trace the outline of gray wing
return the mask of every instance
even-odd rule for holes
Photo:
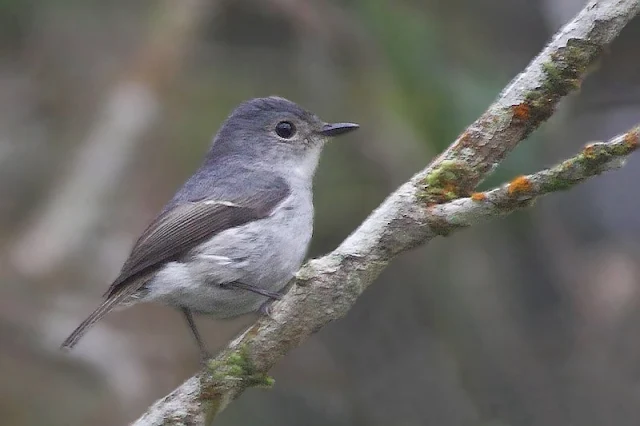
[[[269,216],[273,211],[291,192],[284,179],[277,179],[269,184],[268,189],[263,186],[258,192],[242,197],[225,197],[231,199],[205,199],[178,204],[163,213],[146,229],[133,248],[119,275],[104,295],[110,297],[120,292],[135,278],[152,270],[169,261],[176,260],[203,241],[222,231]]]

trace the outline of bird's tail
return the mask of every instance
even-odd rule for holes
[[[73,348],[77,343],[92,326],[110,312],[118,305],[126,301],[126,299],[130,298],[137,288],[131,286],[123,291],[112,295],[109,297],[92,313],[69,335],[61,345],[61,349],[69,350]]]

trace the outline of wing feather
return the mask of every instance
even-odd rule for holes
[[[226,197],[231,199],[206,199],[178,204],[162,214],[145,230],[134,246],[119,275],[104,296],[111,297],[125,288],[129,282],[136,282],[135,278],[167,262],[179,259],[200,243],[225,230],[269,216],[273,211],[291,192],[284,179],[276,179],[268,184],[268,189],[261,185],[261,190],[243,197]]]

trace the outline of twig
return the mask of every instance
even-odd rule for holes
[[[590,2],[574,20],[561,29],[548,46],[501,94],[495,103],[440,156],[433,163],[395,191],[333,252],[302,267],[291,289],[284,298],[273,307],[272,318],[262,318],[211,361],[209,367],[152,406],[134,425],[207,425],[230,402],[250,386],[269,386],[273,381],[266,375],[270,368],[288,352],[329,322],[341,318],[351,307],[359,296],[397,254],[427,242],[442,232],[443,228],[434,218],[439,204],[470,195],[473,190],[517,144],[551,115],[560,99],[579,86],[589,67],[640,8],[639,0],[604,0]]]

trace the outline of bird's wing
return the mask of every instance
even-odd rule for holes
[[[259,185],[260,189],[250,194],[245,194],[241,197],[235,196],[220,198],[207,198],[200,200],[181,203],[171,208],[162,214],[148,227],[137,241],[119,275],[104,296],[111,297],[126,288],[130,282],[135,282],[134,278],[147,273],[163,263],[177,259],[202,242],[223,231],[256,220],[268,217],[280,203],[290,195],[290,188],[282,178],[276,178],[267,185]]]

